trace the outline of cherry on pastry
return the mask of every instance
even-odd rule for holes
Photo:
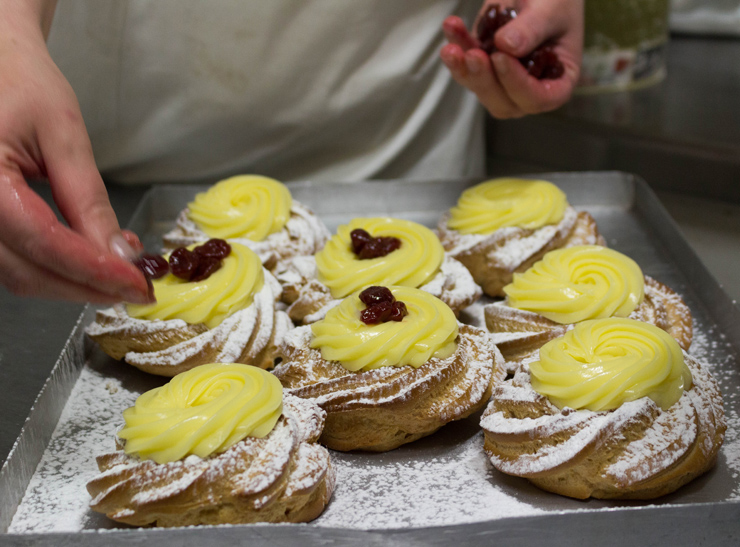
[[[197,267],[195,271],[190,278],[190,281],[196,282],[204,280],[221,268],[221,259],[207,256],[200,256]]]
[[[408,314],[407,308],[403,302],[397,301],[389,289],[381,286],[371,286],[362,291],[359,296],[360,299],[367,307],[360,312],[360,318],[362,322],[369,325],[382,323],[390,320],[398,322],[402,320],[404,316]]]
[[[393,302],[395,299],[392,293],[387,287],[379,286],[371,286],[362,291],[359,296],[360,299],[367,307],[381,302]]]
[[[349,234],[352,242],[352,249],[359,259],[368,259],[386,256],[401,246],[401,240],[392,236],[385,236],[373,237],[363,229],[359,228],[354,230]]]
[[[221,260],[230,254],[231,250],[231,246],[223,239],[214,238],[201,245],[194,248],[192,251],[201,256],[214,258]]]
[[[183,247],[179,247],[170,254],[169,260],[171,273],[179,278],[189,281],[197,270],[199,260],[197,255],[193,252]]]

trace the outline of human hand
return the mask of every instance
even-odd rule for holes
[[[488,5],[496,3],[518,9],[518,16],[500,29],[495,36],[495,44],[499,51],[489,55],[481,49],[477,37],[467,29],[460,17],[450,16],[443,23],[443,30],[449,43],[442,48],[440,56],[456,81],[476,94],[479,100],[495,118],[515,118],[556,109],[569,99],[578,80],[583,38],[583,0],[522,0],[518,3],[504,0],[487,0],[478,15],[473,29]],[[529,75],[518,59],[524,57],[545,42],[553,43],[555,52],[564,66],[564,74],[560,78],[539,80]]]
[[[4,2],[0,7],[0,162],[0,283],[17,295],[110,304],[121,300],[142,303],[151,302],[146,278],[130,261],[142,248],[138,239],[132,232],[121,232],[95,164],[90,143],[76,98],[71,88],[48,54],[41,30],[20,2],[11,8]],[[51,209],[26,183],[26,178],[48,178],[55,202],[68,225],[61,223]]]

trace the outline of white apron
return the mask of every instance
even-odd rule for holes
[[[436,179],[484,174],[483,113],[474,96],[455,83],[439,59],[444,17],[454,13],[471,22],[481,3],[475,0],[59,0],[49,39],[49,50],[77,94],[101,173],[110,180],[126,183],[207,182],[242,171],[263,174],[283,180],[352,181],[373,178]]]

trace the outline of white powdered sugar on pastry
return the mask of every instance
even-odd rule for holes
[[[323,424],[324,414],[316,405],[293,404],[296,399],[286,394],[283,399],[283,414],[273,430],[264,438],[247,437],[221,453],[203,459],[191,455],[183,460],[160,464],[126,455],[121,451],[98,457],[97,461],[102,473],[89,482],[87,487],[93,497],[91,507],[120,521],[136,525],[157,524],[161,526],[174,526],[199,523],[296,522],[312,519],[319,514],[333,492],[334,476],[326,449],[315,444]]]
[[[403,449],[382,455],[357,453],[331,453],[332,468],[336,470],[336,489],[325,511],[311,526],[351,529],[382,529],[447,525],[540,514],[545,510],[528,503],[493,479],[490,464],[482,449],[482,433],[478,431],[476,417],[463,420],[455,431],[467,431],[462,437],[454,436],[455,442],[434,436],[425,441],[423,450],[433,450],[434,457],[420,457],[418,448]],[[40,534],[118,528],[122,526],[88,509],[91,498],[86,489],[85,484],[100,474],[94,456],[114,449],[113,434],[121,424],[121,412],[132,405],[139,393],[128,390],[130,383],[112,378],[108,370],[99,371],[85,365],[60,419],[59,424],[8,530],[12,534]],[[308,430],[299,436],[312,439],[323,422],[323,416],[308,410],[317,406],[309,401],[293,398],[290,407],[297,409],[304,406],[298,426]],[[285,491],[301,492],[313,481],[304,473],[314,466],[314,456],[301,454],[295,463]],[[135,511],[122,509],[115,517],[122,518],[133,515]],[[204,461],[193,456],[192,461]]]
[[[348,371],[340,363],[323,359],[320,350],[310,348],[311,326],[298,327],[286,336],[281,351],[284,361],[273,371],[289,393],[315,402],[328,412],[327,425],[321,440],[325,445],[338,450],[362,449],[384,451],[429,434],[448,422],[464,418],[484,405],[488,399],[493,382],[503,379],[502,358],[483,330],[461,324],[457,350],[448,359],[433,358],[417,368],[409,366],[398,367],[390,366],[355,372]]]
[[[512,368],[508,361],[516,361],[536,350],[548,341],[563,334],[570,326],[552,321],[537,313],[510,307],[506,299],[483,306],[486,328],[492,333],[492,339],[507,360],[507,367]],[[632,319],[652,324],[668,332],[684,350],[688,350],[691,345],[693,334],[693,319],[689,309],[680,296],[668,287],[648,276],[645,276],[644,299],[628,317]]]
[[[282,263],[296,256],[312,255],[322,249],[329,237],[330,233],[321,219],[305,206],[293,200],[289,218],[285,226],[281,231],[270,234],[262,241],[255,241],[244,238],[234,238],[229,240],[245,245],[257,254],[266,268],[272,271],[283,267]],[[175,228],[163,236],[165,248],[171,250],[177,247],[183,247],[208,240],[209,236],[200,229],[193,221],[188,218],[188,209],[184,209],[178,216]]]
[[[663,410],[647,397],[624,403],[613,411],[559,409],[532,388],[527,362],[523,362],[513,378],[495,388],[491,402],[481,418],[486,450],[494,467],[505,473],[526,478],[541,488],[571,497],[626,498],[648,499],[671,492],[708,470],[714,463],[726,429],[721,396],[717,384],[698,361],[683,353],[693,377],[693,385],[668,410]]]
[[[298,324],[309,324],[322,319],[330,309],[336,306],[342,300],[333,298],[329,288],[318,280],[316,261],[314,257],[297,257],[286,263],[285,268],[276,272],[276,276],[283,287],[283,301],[290,305],[287,311],[292,320]],[[457,314],[463,309],[473,304],[482,294],[481,288],[474,281],[470,273],[460,262],[446,254],[438,272],[430,281],[419,288],[435,296],[444,302]]]
[[[265,272],[265,281],[262,288],[255,294],[251,305],[232,314],[214,328],[209,329],[204,325],[190,325],[179,319],[163,320],[149,320],[132,318],[127,314],[124,304],[97,312],[96,321],[87,327],[86,333],[104,346],[107,353],[147,372],[171,376],[200,364],[215,362],[239,362],[266,368],[272,367],[279,346],[286,332],[292,328],[292,323],[286,313],[276,309],[276,302],[281,290],[279,284],[269,272]]]
[[[494,297],[503,296],[501,289],[511,281],[514,272],[524,271],[548,251],[568,246],[596,244],[605,246],[605,241],[600,235],[593,219],[587,212],[577,212],[573,207],[568,206],[561,221],[555,225],[547,225],[537,229],[527,229],[516,227],[508,227],[502,228],[488,235],[472,234],[463,234],[448,227],[449,214],[444,214],[437,226],[437,233],[446,251],[465,265],[471,272],[476,283],[482,286],[485,293]]]

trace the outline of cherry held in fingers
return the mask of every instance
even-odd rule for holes
[[[514,9],[506,8],[494,3],[488,8],[479,21],[476,30],[481,49],[490,55],[497,51],[494,41],[495,34],[500,28],[515,18],[517,14]],[[529,74],[538,79],[559,79],[564,73],[564,67],[551,45],[541,45],[526,57],[518,59],[527,70]]]

